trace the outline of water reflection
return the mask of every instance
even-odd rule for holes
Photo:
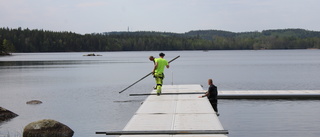
[[[77,65],[90,65],[109,64],[116,64],[123,63],[127,64],[132,63],[142,63],[140,62],[136,62],[118,61],[101,61],[83,60],[60,60],[56,61],[0,61],[0,69],[25,69],[23,68],[31,69],[32,68],[36,69],[55,68],[67,68],[74,67]]]
[[[123,61],[101,61],[83,60],[60,60],[58,61],[0,61],[0,66],[30,66],[47,65],[67,65],[84,64],[98,64],[115,63],[143,63],[141,62],[135,62],[129,61],[131,62]]]

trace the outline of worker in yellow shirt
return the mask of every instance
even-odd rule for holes
[[[160,58],[155,58],[154,61],[154,68],[152,72],[152,74],[153,74],[157,85],[156,88],[157,92],[156,90],[158,97],[161,93],[161,92],[164,76],[164,72],[163,74],[165,67],[168,68],[169,68],[169,64],[167,60],[164,59],[165,54],[163,53],[161,53],[159,54]]]

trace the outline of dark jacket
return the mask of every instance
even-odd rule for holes
[[[211,101],[217,101],[217,97],[218,93],[217,88],[215,85],[210,85],[210,87],[208,89],[209,94],[208,99]]]

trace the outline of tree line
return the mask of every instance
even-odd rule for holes
[[[155,32],[151,31],[123,32],[115,32],[95,33],[82,35],[71,32],[58,32],[34,29],[36,30],[16,28],[18,29],[0,28],[0,54],[6,54],[12,52],[61,52],[106,51],[145,51],[168,50],[247,50],[270,49],[295,49],[320,48],[320,32],[298,29],[290,29],[268,30],[260,32],[245,32],[239,33],[217,30],[201,30],[182,33]]]

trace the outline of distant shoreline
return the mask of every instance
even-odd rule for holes
[[[11,56],[13,54],[11,53],[0,53],[0,56]]]
[[[5,43],[3,49],[4,53],[15,52],[21,53],[46,52],[82,52],[127,51],[168,51],[191,50],[254,50],[277,49],[320,49],[320,32],[301,29],[289,29],[267,30],[260,32],[242,32],[238,33],[219,30],[203,30],[191,31],[184,33],[173,33],[148,31],[126,32],[113,32],[95,33],[83,35],[70,32],[56,32],[40,30],[19,29],[0,28],[0,42]]]

